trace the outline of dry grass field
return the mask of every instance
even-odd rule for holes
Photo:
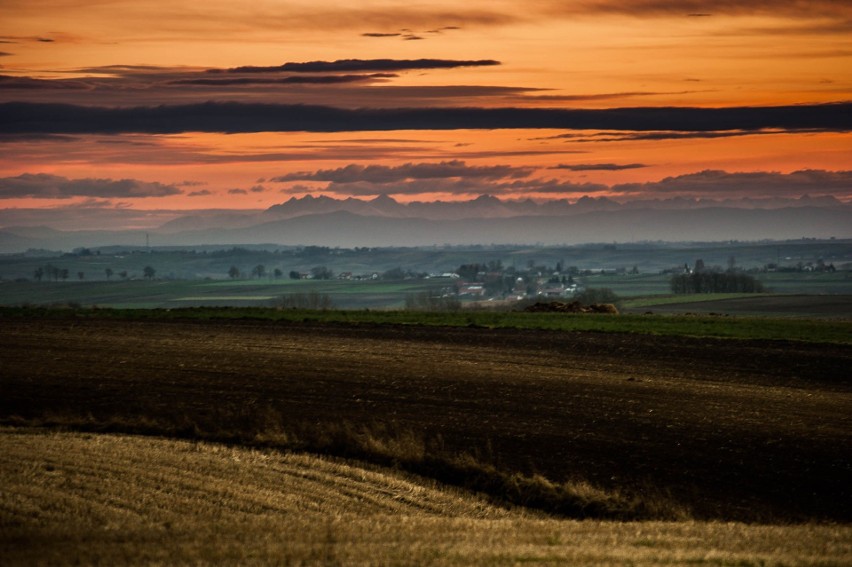
[[[319,457],[198,442],[104,434],[54,433],[31,429],[1,428],[0,433],[0,554],[3,565],[229,564],[334,565],[516,565],[520,564],[629,565],[839,565],[852,563],[852,527],[839,525],[770,526],[715,522],[623,522],[560,520],[519,509],[498,508],[484,499],[410,475]]]

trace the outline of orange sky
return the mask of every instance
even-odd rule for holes
[[[256,1],[249,3],[175,0],[5,1],[0,29],[0,103],[61,104],[109,109],[231,101],[247,104],[313,104],[339,108],[493,108],[594,109],[674,107],[753,108],[850,102],[852,90],[852,6],[843,2],[652,0],[402,2]],[[745,187],[732,183],[708,198],[793,196],[824,193],[852,201],[852,137],[849,133],[849,106],[840,106],[837,124],[714,131],[685,129],[676,135],[606,125],[595,129],[486,127],[431,130],[428,124],[402,130],[317,132],[259,131],[229,134],[188,130],[169,134],[123,130],[119,132],[0,129],[0,208],[69,206],[130,207],[145,209],[261,208],[313,191],[340,198],[390,193],[401,200],[454,199],[489,193],[505,198],[577,198],[585,194],[626,198],[677,196],[676,187],[657,185],[664,179],[714,170],[773,174]],[[331,183],[317,171],[380,165],[397,177],[380,182],[365,173],[360,179]],[[396,175],[405,164],[438,164],[463,161],[464,167],[435,178],[407,178]],[[330,65],[319,71],[273,69],[286,63],[335,62],[342,60],[384,61],[381,67],[350,70]],[[796,182],[785,176],[800,170],[825,170],[833,181]],[[481,168],[498,165],[510,167],[508,177],[495,177]],[[133,180],[134,188],[108,181]],[[442,64],[411,64],[424,59]]]

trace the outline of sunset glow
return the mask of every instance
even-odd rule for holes
[[[577,199],[585,195],[632,199],[832,196],[848,203],[852,198],[852,8],[845,2],[587,0],[575,2],[505,0],[456,2],[437,0],[417,3],[312,1],[194,2],[187,0],[4,1],[0,44],[0,209],[89,207],[151,210],[262,209],[305,194],[365,198],[388,194],[401,201],[470,199],[486,193],[505,199]],[[598,110],[599,114],[558,114],[565,110]],[[313,116],[294,105],[319,106]],[[696,109],[719,109],[710,120]],[[526,109],[540,109],[544,118],[523,113]],[[413,110],[401,118],[392,109]]]

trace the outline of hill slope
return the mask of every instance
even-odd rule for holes
[[[53,434],[7,428],[0,430],[0,552],[8,564],[138,564],[142,563],[339,564],[515,564],[523,562],[617,565],[628,559],[635,565],[686,563],[751,564],[797,563],[801,565],[849,562],[852,557],[852,527],[811,525],[794,527],[692,523],[609,523],[566,521],[538,518],[523,512],[498,509],[473,496],[447,491],[392,473],[384,473],[309,456],[257,451],[211,444],[111,435]]]

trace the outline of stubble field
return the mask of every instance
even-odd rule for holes
[[[392,465],[481,492],[498,504],[507,500],[571,517],[789,523],[848,523],[852,517],[850,442],[852,438],[852,386],[849,375],[852,350],[849,345],[504,329],[300,323],[7,319],[0,328],[0,416],[5,423],[152,434],[286,449],[309,450]]]
[[[784,526],[713,522],[629,522],[553,519],[526,510],[498,508],[481,497],[431,483],[428,479],[316,457],[204,443],[103,434],[58,433],[2,428],[0,434],[4,450],[0,455],[0,550],[6,564],[95,564],[460,565],[712,565],[839,565],[852,561],[852,527],[823,524]]]

